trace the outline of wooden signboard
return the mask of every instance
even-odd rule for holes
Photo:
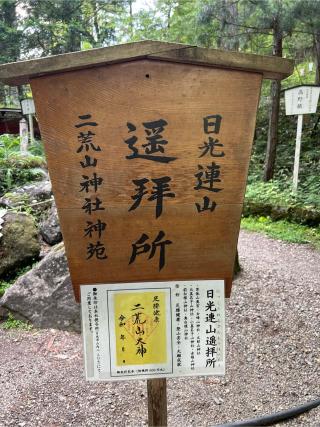
[[[79,301],[81,284],[96,283],[206,279],[224,279],[227,285],[226,294],[230,294],[234,262],[249,160],[262,78],[283,78],[291,73],[292,62],[278,58],[267,58],[157,42],[143,42],[43,59],[20,64],[13,69],[10,65],[0,67],[0,79],[10,83],[30,81],[47,157],[49,170],[61,224],[75,296]]]

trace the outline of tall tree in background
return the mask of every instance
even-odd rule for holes
[[[195,44],[197,39],[197,33],[198,29],[196,25],[198,2],[191,2],[188,0],[158,0],[158,5],[163,17],[164,17],[165,22],[162,33],[164,37],[163,38],[173,42],[191,44]]]
[[[220,49],[229,50],[239,50],[240,43],[239,38],[239,0],[207,0],[201,2],[199,13],[199,23],[206,27],[211,26],[211,31],[207,29],[207,32],[204,27],[203,32],[199,37],[199,41],[206,46],[215,46]]]
[[[211,25],[213,31],[206,31],[211,39],[211,44],[204,40],[203,34],[200,39],[207,46],[213,45],[215,41],[217,48],[237,50],[241,48],[247,51],[265,54],[271,53],[266,47],[272,37],[272,55],[282,57],[283,53],[283,44],[286,37],[291,35],[296,25],[297,7],[299,3],[306,3],[298,0],[202,0],[199,18],[200,23],[207,26]],[[280,104],[281,81],[272,81],[270,95],[270,102],[269,123],[266,154],[263,176],[264,181],[268,181],[273,178],[278,140],[278,127]]]
[[[22,36],[21,32],[18,28],[17,19],[16,9],[18,2],[11,0],[0,0],[0,63],[3,63],[17,61],[19,58],[20,53],[21,37]],[[6,97],[5,86],[2,84],[0,84],[0,103],[5,104],[6,102]],[[18,92],[22,96],[21,87],[18,87]]]
[[[125,9],[128,4],[132,4],[135,0],[0,0],[0,63],[12,62],[24,58],[30,58],[72,52],[87,48],[106,46],[116,40],[116,34]],[[0,102],[5,103],[5,93],[4,86],[0,85]],[[23,96],[22,87],[18,87],[19,97]]]
[[[23,5],[26,16],[24,23],[25,31],[25,51],[28,52],[35,50],[35,56],[46,56],[52,54],[58,54],[75,51],[81,49],[81,42],[82,20],[81,14],[82,0],[45,0],[24,0]]]
[[[122,34],[121,27],[125,21],[125,32],[132,37],[134,29],[133,10],[133,6],[134,0],[81,0],[82,6],[82,14],[81,19],[82,25],[81,34],[83,45],[88,42],[88,47],[103,47],[117,41],[117,38],[121,38]]]
[[[306,1],[304,2],[297,2],[295,9],[295,13],[297,18],[301,24],[301,33],[305,32],[311,35],[313,43],[312,48],[314,53],[314,57],[316,66],[315,80],[315,84],[320,85],[320,5],[318,1]]]
[[[194,2],[189,0],[157,0],[152,8],[140,10],[131,16],[127,16],[127,18],[122,20],[122,29],[123,39],[127,41],[135,41],[145,39],[162,40],[190,44],[196,44],[198,27],[197,26],[197,12],[198,2]],[[133,36],[130,30],[130,22],[133,22]]]
[[[215,25],[215,35],[217,42],[217,47],[225,49],[228,48],[239,49],[239,37],[236,37],[236,32],[246,32],[245,37],[247,41],[257,34],[269,35],[272,31],[273,39],[273,55],[278,56],[282,56],[282,43],[284,35],[283,30],[283,18],[281,0],[243,0],[240,5],[243,15],[239,21],[239,2],[228,0],[208,0],[203,2],[203,5],[200,16],[200,22],[207,25],[211,23]],[[271,87],[271,100],[266,158],[264,170],[264,181],[272,179],[273,175],[278,137],[278,121],[280,102],[280,96],[281,82],[277,81],[273,81]]]
[[[4,63],[12,61],[17,61],[20,53],[21,31],[17,29],[17,20],[16,11],[17,1],[7,0],[0,0],[0,62]]]
[[[248,0],[252,8],[252,13],[248,21],[248,25],[259,30],[266,33],[271,32],[272,36],[272,55],[282,57],[283,53],[283,44],[285,37],[292,34],[296,21],[294,13],[296,2],[289,0]],[[269,123],[267,145],[266,156],[264,168],[263,179],[265,182],[271,180],[274,175],[274,170],[278,140],[278,128],[280,104],[281,81],[272,81],[270,95],[270,102]]]
[[[116,29],[119,18],[129,1],[122,0],[28,0],[23,0],[23,5],[26,16],[24,23],[26,39],[25,46],[25,50],[29,52],[34,50],[34,56],[43,56],[78,51],[84,46],[87,48],[104,46],[115,40]]]

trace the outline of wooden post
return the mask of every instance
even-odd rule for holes
[[[167,397],[166,382],[166,378],[160,379],[153,379],[147,380],[148,400],[148,423],[150,427],[157,426],[167,426]]]
[[[29,127],[30,139],[30,141],[31,145],[34,141],[34,133],[33,120],[33,116],[32,114],[28,114]]]
[[[298,183],[299,165],[300,156],[301,142],[302,127],[303,121],[303,115],[301,114],[299,115],[298,116],[298,120],[297,127],[296,140],[295,157],[294,162],[293,183],[293,192],[297,192]]]

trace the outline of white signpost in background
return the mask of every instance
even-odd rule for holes
[[[296,139],[296,143],[293,178],[293,189],[296,193],[298,185],[299,164],[301,144],[301,139],[303,120],[303,114],[312,114],[316,112],[320,90],[320,86],[306,85],[293,87],[285,90],[285,99],[286,115],[298,115]]]
[[[29,140],[28,133],[28,126],[27,122],[25,118],[23,118],[19,121],[19,125],[20,143],[20,150],[21,154],[26,155],[28,150],[28,138]]]
[[[21,104],[22,114],[28,116],[29,126],[30,140],[31,144],[34,140],[34,135],[33,120],[33,116],[35,113],[35,107],[33,99],[29,98],[21,100]]]

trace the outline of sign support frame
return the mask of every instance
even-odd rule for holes
[[[294,163],[293,180],[293,190],[296,194],[298,188],[298,184],[299,166],[300,158],[301,144],[301,140],[303,121],[303,114],[299,114],[298,116],[297,125],[296,140],[295,155]]]
[[[166,378],[158,378],[154,379],[147,379],[148,405],[148,423],[149,427],[163,426],[167,426],[167,391]]]
[[[19,126],[20,146],[20,152],[22,155],[26,155],[28,152],[28,143],[29,139],[28,132],[28,125],[26,119],[23,117],[19,122]]]
[[[33,116],[35,113],[35,107],[34,103],[33,98],[25,98],[20,101],[21,107],[21,108],[23,115],[28,116],[29,131],[29,135],[30,143],[31,145],[34,141],[34,131],[33,120]]]
[[[31,145],[34,141],[34,131],[33,120],[33,116],[32,114],[28,114],[29,129],[30,139],[30,141]]]

